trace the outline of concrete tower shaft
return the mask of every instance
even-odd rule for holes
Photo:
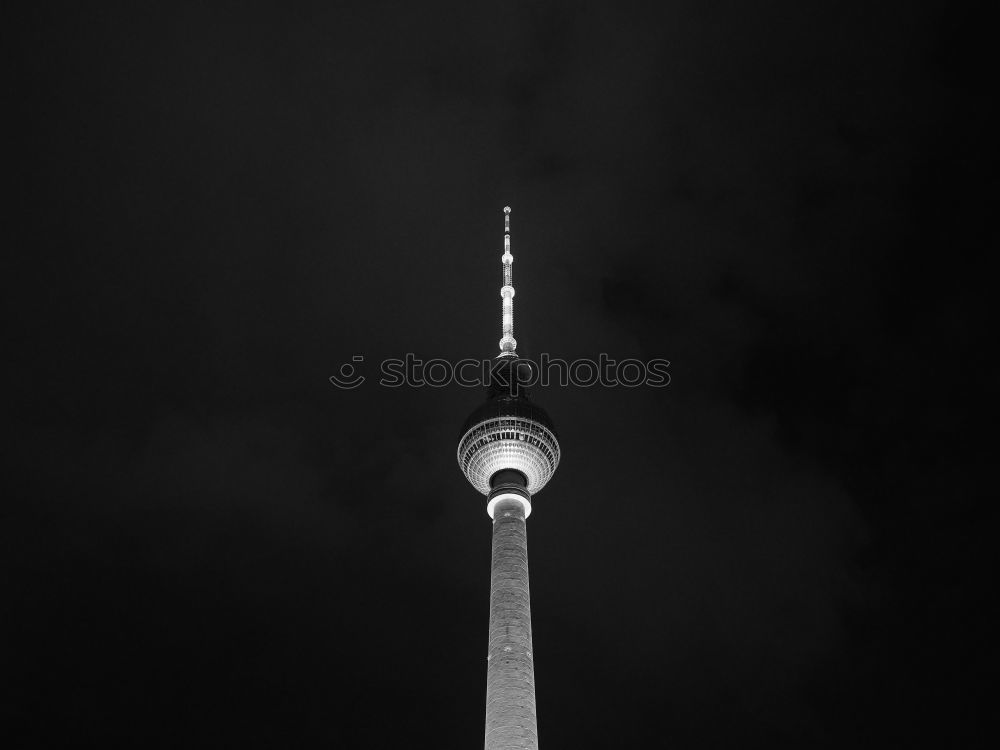
[[[486,709],[485,750],[508,750],[512,748],[538,748],[530,609],[525,510],[525,504],[510,498],[501,500],[495,506],[493,523]]]

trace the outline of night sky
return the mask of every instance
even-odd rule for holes
[[[985,683],[997,670],[996,630],[984,613],[993,598],[996,519],[985,497],[987,376],[996,333],[987,329],[987,257],[997,248],[995,126],[985,115],[996,88],[977,79],[992,63],[990,26],[953,3],[679,1],[660,3],[397,3],[41,4],[6,22],[8,151],[3,288],[7,333],[0,643],[4,723],[18,747],[279,748],[482,747],[491,523],[454,459],[462,421],[484,398],[478,388],[381,388],[377,363],[385,357],[492,357],[498,350],[503,205],[511,205],[518,341],[528,356],[670,359],[669,388],[543,388],[534,393],[558,426],[564,458],[528,522],[540,744],[545,748],[905,747],[927,739],[946,747],[974,747],[997,710]],[[358,354],[368,382],[350,392],[327,379]]]

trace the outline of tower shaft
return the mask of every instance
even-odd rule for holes
[[[487,682],[485,750],[508,750],[512,748],[529,748],[537,750],[537,733],[526,534],[525,504],[516,500],[502,499],[496,504],[493,513],[490,613]]]

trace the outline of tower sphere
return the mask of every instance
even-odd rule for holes
[[[469,418],[459,443],[457,459],[467,479],[482,494],[489,495],[491,488],[490,481],[496,473],[505,470],[515,470],[525,477],[526,489],[533,494],[539,492],[553,475],[559,463],[560,449],[552,423],[545,411],[527,400],[514,398],[488,402],[477,409]]]
[[[492,387],[485,403],[472,412],[463,427],[457,453],[458,461],[467,479],[481,493],[488,496],[493,488],[491,481],[497,473],[506,470],[516,471],[524,477],[527,493],[538,493],[553,475],[558,465],[561,451],[554,425],[546,411],[529,399],[522,383],[531,376],[531,367],[528,361],[505,357],[493,372],[503,384]]]

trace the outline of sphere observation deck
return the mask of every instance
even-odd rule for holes
[[[471,484],[485,496],[491,493],[491,479],[498,471],[515,470],[525,477],[525,489],[532,494],[539,492],[554,474],[560,460],[560,448],[554,425],[545,410],[530,400],[525,389],[515,383],[513,388],[491,387],[487,401],[470,415],[463,427],[457,453],[457,458],[463,472]],[[507,368],[512,375],[516,368]]]

